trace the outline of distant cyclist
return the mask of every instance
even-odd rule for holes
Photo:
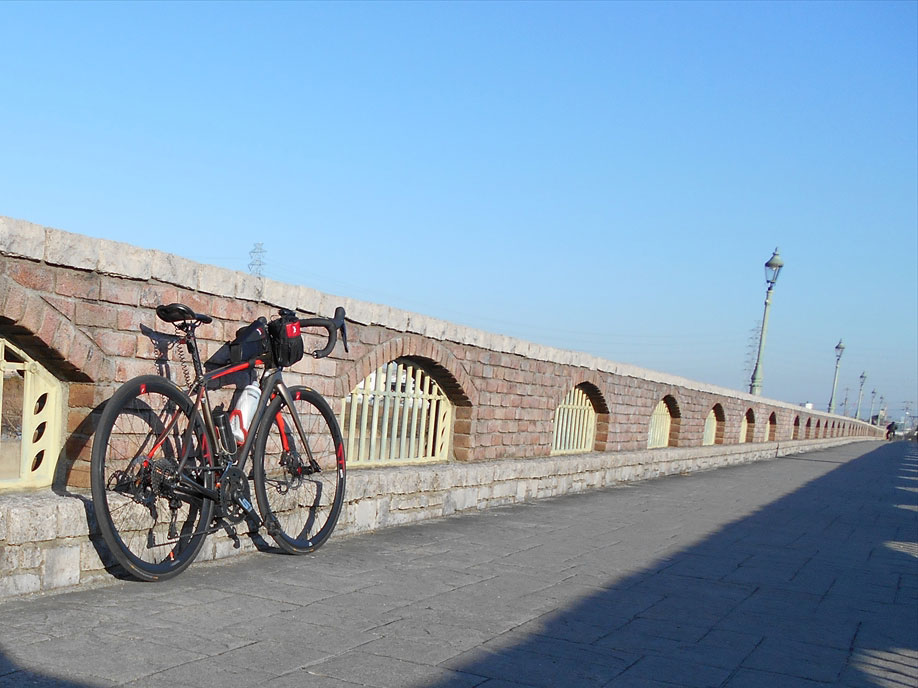
[[[896,422],[891,422],[886,429],[886,439],[889,440],[894,439],[897,428]]]

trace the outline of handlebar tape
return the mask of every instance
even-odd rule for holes
[[[344,308],[339,306],[336,310],[333,319],[317,317],[313,318],[299,319],[301,327],[322,327],[328,332],[328,342],[324,348],[312,352],[313,358],[322,358],[327,356],[331,353],[335,346],[337,341],[337,334],[340,329],[343,343],[346,353],[348,350],[345,317],[345,313]]]

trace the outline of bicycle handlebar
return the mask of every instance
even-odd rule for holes
[[[333,318],[325,318],[319,317],[299,319],[300,327],[320,327],[325,328],[328,333],[328,341],[325,347],[312,352],[312,356],[317,359],[325,357],[329,355],[335,347],[337,340],[337,333],[340,330],[345,352],[349,351],[347,340],[347,335],[345,317],[345,309],[340,306],[336,308]]]

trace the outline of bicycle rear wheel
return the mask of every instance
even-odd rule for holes
[[[334,530],[343,503],[346,476],[344,451],[340,429],[334,414],[325,399],[315,391],[305,387],[290,387],[289,392],[295,408],[290,408],[279,393],[271,402],[257,432],[254,454],[254,477],[257,501],[268,531],[282,550],[296,554],[310,552],[322,545]],[[293,418],[295,412],[299,417],[306,437],[301,439]]]
[[[91,482],[94,512],[103,538],[115,559],[133,576],[144,581],[164,580],[178,574],[192,562],[204,544],[214,507],[212,500],[188,495],[178,487],[178,470],[186,440],[191,438],[184,473],[209,489],[213,487],[213,472],[204,469],[212,464],[202,420],[188,396],[171,382],[159,376],[151,375],[136,378],[125,383],[106,404],[94,437],[91,461]]]

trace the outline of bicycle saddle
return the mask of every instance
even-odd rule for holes
[[[203,324],[212,323],[212,318],[207,315],[194,313],[191,308],[183,304],[175,303],[165,305],[160,305],[156,307],[156,312],[158,317],[165,322],[174,323],[184,321],[198,321]]]

